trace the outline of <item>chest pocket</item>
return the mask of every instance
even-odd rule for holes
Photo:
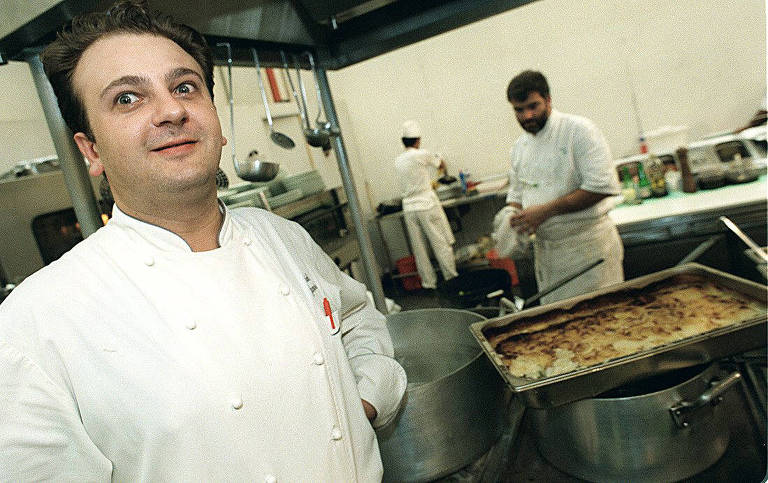
[[[341,332],[341,319],[343,312],[339,287],[334,284],[328,282],[317,274],[309,274],[317,288],[313,294],[313,301],[317,311],[320,316],[318,319],[320,322],[322,331],[332,336],[340,336]]]
[[[527,161],[523,167],[519,172],[519,177],[524,187],[528,188],[547,187],[547,188],[558,185],[563,176],[571,170],[572,164],[571,154],[566,146],[548,145],[535,149],[531,148],[527,154]]]

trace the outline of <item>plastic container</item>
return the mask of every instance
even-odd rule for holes
[[[515,263],[511,258],[505,257],[499,257],[496,250],[492,249],[486,253],[486,258],[489,262],[489,266],[493,268],[500,268],[506,270],[509,274],[511,279],[510,284],[512,286],[516,286],[520,283]]]
[[[413,273],[417,271],[415,259],[413,255],[407,257],[401,258],[396,261],[396,265],[398,273],[401,274]],[[408,291],[418,290],[422,288],[420,276],[416,275],[401,278],[403,288]]]

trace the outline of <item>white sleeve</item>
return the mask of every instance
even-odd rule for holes
[[[384,426],[396,416],[406,389],[407,381],[405,371],[393,358],[394,352],[385,317],[371,303],[367,296],[365,285],[353,279],[339,269],[321,248],[306,235],[312,247],[316,267],[324,279],[338,286],[341,300],[341,317],[342,341],[353,372],[355,376],[360,396],[374,406],[377,411],[377,416],[373,422],[374,429]]]
[[[39,366],[7,343],[0,341],[0,481],[111,481],[112,464],[98,449],[90,439],[81,422],[76,404],[67,392],[53,383]]]
[[[521,194],[519,189],[519,185],[517,171],[517,164],[515,154],[515,148],[514,145],[510,152],[509,188],[506,199],[506,203],[515,203],[522,204],[522,199]]]
[[[420,155],[419,158],[424,165],[433,167],[434,169],[438,168],[442,159],[440,155],[429,151],[424,149],[420,149],[419,152]]]
[[[617,174],[614,168],[609,147],[601,131],[593,124],[587,121],[583,124],[578,125],[573,140],[573,151],[575,165],[581,176],[582,181],[579,188],[590,192],[613,195],[621,192]]]

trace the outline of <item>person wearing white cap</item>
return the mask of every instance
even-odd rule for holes
[[[444,169],[445,163],[439,156],[420,148],[422,134],[419,126],[414,120],[408,120],[402,124],[402,141],[406,150],[395,159],[395,167],[401,184],[402,200],[405,221],[422,287],[428,289],[436,288],[437,278],[426,248],[425,234],[437,259],[444,279],[448,280],[457,276],[455,261],[452,245],[455,241],[446,216],[431,183],[430,169]]]

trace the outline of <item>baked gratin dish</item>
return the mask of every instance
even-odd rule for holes
[[[558,309],[534,316],[518,319],[503,327],[483,329],[484,335],[512,376],[535,380],[601,364],[617,358],[652,349],[720,328],[746,321],[765,314],[765,303],[719,285],[699,275],[681,274],[651,284],[641,289],[628,289],[582,301],[568,310]]]

